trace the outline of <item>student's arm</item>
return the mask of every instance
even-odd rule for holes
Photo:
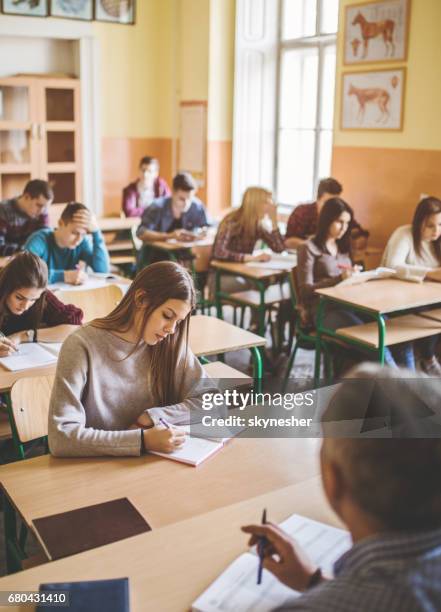
[[[161,208],[153,203],[145,210],[142,216],[141,223],[137,230],[137,237],[145,242],[152,242],[169,239],[174,233],[170,233],[158,231],[160,224]]]
[[[285,246],[284,241],[277,226],[275,228],[273,224],[273,229],[271,232],[267,230],[260,227],[258,233],[258,237],[264,241],[270,248],[274,252],[279,253],[285,250]]]
[[[303,242],[308,239],[305,230],[305,224],[303,219],[303,215],[304,205],[300,205],[294,209],[289,218],[287,224],[286,234],[285,237],[285,241],[292,238],[299,239]],[[287,243],[286,241],[287,246],[291,246]],[[293,246],[300,246],[298,244]]]
[[[80,253],[80,259],[85,262],[92,268],[94,272],[109,272],[110,268],[110,262],[108,253],[103,236],[100,230],[95,228],[91,233],[91,241],[87,236],[81,244]]]
[[[46,327],[53,327],[63,325],[73,325],[77,326],[82,324],[83,318],[83,310],[72,304],[65,304],[58,299],[55,294],[48,290],[47,289],[45,299],[45,307],[42,316],[42,324]]]
[[[213,249],[213,259],[237,262],[242,262],[246,261],[246,254],[230,250],[228,246],[233,235],[233,225],[227,221],[228,222],[222,222],[218,228]]]
[[[48,436],[50,451],[54,456],[98,456],[102,455],[125,456],[139,456],[141,452],[141,429],[135,429],[122,431],[106,430],[86,426],[86,412],[81,400],[88,381],[88,362],[90,358],[85,342],[76,333],[66,339],[60,352],[55,379],[50,402]]]
[[[291,237],[289,238],[285,238],[285,247],[289,249],[296,249],[306,242],[306,239],[304,239],[296,237]]]
[[[182,395],[184,399],[180,402],[169,406],[151,408],[147,411],[154,423],[158,423],[159,417],[173,424],[187,424],[191,422],[200,422],[204,414],[213,414],[214,411],[207,412],[202,408],[204,400],[210,395],[214,393],[220,393],[201,365],[199,361],[192,352],[188,349],[186,366],[184,369],[184,359],[185,351],[182,352],[175,376],[178,386],[184,373],[182,388]],[[224,412],[224,406],[217,407],[216,415],[218,416]]]
[[[313,295],[316,289],[334,286],[340,282],[344,277],[340,275],[333,277],[324,278],[318,281],[314,277],[314,270],[315,258],[309,249],[307,243],[298,249],[298,261],[296,270],[299,289],[302,299],[310,299]]]
[[[48,245],[45,234],[38,231],[30,235],[25,244],[23,249],[33,253],[45,261],[48,266],[48,279],[49,283],[64,282],[64,270],[49,268],[49,254]]]
[[[123,190],[122,201],[122,208],[127,218],[128,217],[139,217],[143,214],[143,210],[144,210],[142,206],[137,206],[137,196],[136,189],[133,188],[133,186],[128,186]]]

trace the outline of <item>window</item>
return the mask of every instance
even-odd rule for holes
[[[291,205],[313,199],[319,179],[329,175],[331,164],[336,62],[336,39],[339,0],[281,0],[279,31],[278,100],[276,115],[275,191],[278,203]]]

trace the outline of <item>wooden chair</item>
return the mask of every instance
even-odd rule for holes
[[[55,375],[20,378],[13,385],[10,394],[9,409],[11,426],[14,442],[19,459],[25,459],[24,443],[39,439],[43,439],[47,450],[48,419],[50,398]],[[22,569],[22,562],[27,556],[25,550],[28,530],[25,524],[21,524],[19,533],[17,537],[17,516],[9,501],[4,496],[4,526],[7,567],[8,573]]]
[[[57,297],[65,304],[73,304],[83,310],[84,316],[84,322],[88,322],[96,318],[105,316],[111,312],[123,297],[123,291],[118,285],[108,285],[99,288],[79,290],[65,290],[57,293]]]

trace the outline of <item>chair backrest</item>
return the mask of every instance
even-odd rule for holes
[[[83,310],[84,316],[84,322],[88,322],[96,318],[105,316],[111,312],[123,297],[123,291],[118,285],[107,285],[105,286],[91,289],[77,290],[67,290],[61,291],[56,294],[60,301],[66,304],[73,304]]]
[[[11,392],[11,397],[12,409],[15,426],[19,440],[22,443],[47,436],[48,432],[48,418],[50,398],[55,376],[53,373],[52,375],[22,378],[16,381],[12,387]]]

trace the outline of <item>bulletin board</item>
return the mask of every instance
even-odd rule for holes
[[[207,132],[207,104],[203,101],[187,101],[180,104],[180,128],[179,151],[179,170],[191,173],[198,183],[199,187],[204,187],[206,179],[206,166],[207,144],[206,140]]]

